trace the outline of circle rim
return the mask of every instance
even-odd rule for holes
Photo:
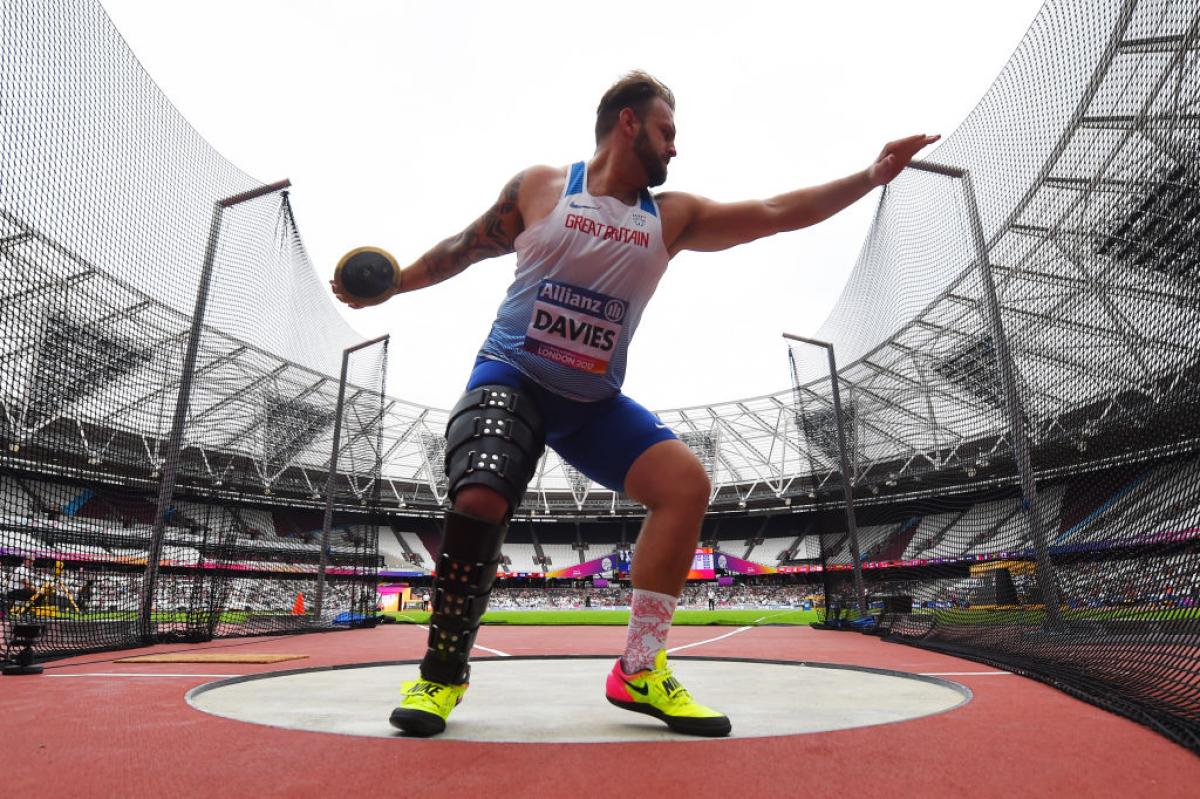
[[[736,741],[783,738],[885,726],[930,718],[960,709],[974,699],[974,692],[964,684],[937,676],[869,666],[816,661],[718,656],[682,656],[672,657],[672,661],[691,661],[745,663],[865,672],[871,674],[918,681],[950,689],[959,695],[960,700],[951,706],[912,717],[876,722],[844,728],[731,738]],[[364,737],[356,734],[328,730],[306,729],[221,715],[199,706],[195,701],[199,696],[214,690],[246,682],[311,673],[421,664],[420,658],[357,663],[333,664],[233,676],[198,685],[188,690],[184,697],[187,704],[197,711],[218,718],[297,732]],[[556,742],[471,740],[452,738],[420,738],[399,735],[382,740],[418,741],[435,743],[490,746],[504,744],[564,746],[610,745],[628,743],[623,741],[560,741]],[[599,654],[528,655],[472,657],[471,663],[543,660],[612,660],[611,653]],[[712,742],[716,739],[682,736],[677,740],[646,742],[662,744]]]

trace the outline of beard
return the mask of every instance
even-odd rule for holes
[[[653,149],[643,127],[638,133],[634,141],[634,152],[646,174],[648,187],[656,187],[663,184],[667,177],[667,165],[661,156]]]

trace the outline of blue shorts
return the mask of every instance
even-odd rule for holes
[[[542,414],[546,431],[546,443],[568,463],[594,481],[613,491],[623,492],[626,474],[638,457],[655,443],[676,438],[675,434],[652,413],[623,394],[593,402],[581,402],[562,397],[539,385],[508,363],[481,357],[476,362],[467,386],[467,391],[483,385],[504,385],[520,389],[533,398]]]

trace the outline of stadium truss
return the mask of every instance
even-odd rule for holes
[[[796,565],[821,576],[830,613],[844,599],[852,559],[841,509],[847,480],[858,505],[872,611],[894,636],[1016,668],[1145,721],[1198,749],[1194,655],[1172,659],[1171,646],[1198,641],[1200,494],[1193,479],[1200,433],[1200,175],[1200,0],[1049,0],[975,111],[928,156],[927,169],[908,169],[881,193],[871,228],[841,298],[816,336],[837,349],[842,412],[834,412],[824,353],[800,345],[791,348],[792,387],[771,395],[658,412],[698,456],[713,482],[708,540],[721,520],[764,519],[745,539],[747,557],[780,517],[789,542],[768,567]],[[344,521],[338,547],[362,597],[376,559],[374,524],[436,515],[446,503],[444,411],[382,396],[379,353],[350,363],[336,476],[329,480],[342,353],[361,338],[341,320],[303,247],[286,191],[232,207],[213,228],[213,202],[260,186],[204,143],[144,73],[96,2],[0,0],[0,472],[9,501],[0,535],[9,559],[31,550],[61,552],[41,523],[81,499],[52,503],[54,485],[88,486],[124,526],[146,512],[123,509],[120,492],[158,489],[197,296],[207,297],[175,489],[199,515],[219,508],[222,523],[193,522],[167,542],[210,564],[211,581],[176,581],[200,606],[227,608],[230,564],[252,560],[271,580],[271,603],[301,591],[279,573],[310,570],[322,548],[311,537],[327,500]],[[548,450],[516,518],[619,522],[641,515],[640,506],[599,487]],[[1121,676],[1083,653],[1090,648],[1121,664],[1120,650],[1151,665]],[[1149,588],[1125,567],[1140,564],[1163,572]],[[836,426],[844,428],[850,475],[843,475]],[[109,523],[104,546],[111,556],[123,538]],[[71,531],[76,554],[97,543]],[[586,544],[577,525],[573,537],[581,562]],[[1024,616],[979,616],[1010,607]]]
[[[1078,9],[1071,4],[1048,4],[998,80],[964,124],[929,157],[971,171],[1005,331],[1035,447],[1085,449],[1097,435],[1174,413],[1195,382],[1190,331],[1200,320],[1194,247],[1196,122],[1194,52],[1188,43],[1189,3],[1146,2]],[[860,492],[924,491],[922,480],[955,472],[961,480],[992,473],[1011,455],[996,371],[995,344],[983,313],[979,270],[974,267],[966,209],[952,180],[911,170],[886,189],[846,292],[818,335],[837,346],[856,486]],[[42,374],[37,382],[4,391],[5,412],[16,444],[36,430],[54,425],[64,447],[97,462],[111,457],[153,472],[196,282],[189,268],[164,287],[161,270],[133,268],[154,261],[200,260],[205,206],[188,209],[171,237],[132,259],[105,238],[35,222],[55,211],[104,218],[127,228],[133,215],[103,196],[46,199],[33,149],[58,143],[31,138],[6,145],[5,184],[12,188],[0,216],[0,247],[16,269],[5,274],[6,313],[47,321],[4,354],[16,375]],[[337,316],[305,256],[287,200],[244,223],[270,245],[272,296],[288,285],[292,294],[266,309],[230,253],[226,279],[215,284],[211,305],[218,312],[203,340],[187,441],[215,484],[233,456],[252,459],[255,489],[277,491],[286,485],[311,495],[322,491],[312,474],[328,461],[329,414],[337,354],[358,339]],[[712,477],[714,511],[789,506],[797,511],[826,495],[836,499],[839,476],[827,379],[821,365],[798,352],[795,388],[775,395],[661,411],[660,416],[698,453]],[[433,511],[445,501],[443,411],[389,398],[384,410],[384,502]],[[525,512],[595,515],[638,512],[636,505],[586,480],[548,451],[524,505]],[[79,378],[38,366],[58,361],[57,349],[104,350],[107,362],[90,370],[88,393],[64,390]],[[1044,66],[1069,47],[1070,75]],[[1040,107],[1035,126],[1018,115],[1019,102]],[[139,443],[115,457],[117,431]],[[295,330],[298,317],[322,336],[307,339]],[[82,156],[90,152],[72,137],[61,146]],[[118,390],[128,400],[110,404],[105,393]],[[104,309],[71,317],[68,307]],[[1146,449],[1187,444],[1148,441]]]

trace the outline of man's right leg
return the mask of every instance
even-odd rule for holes
[[[528,391],[492,383],[469,390],[452,412],[447,429],[446,470],[453,509],[446,513],[443,540],[436,567],[427,650],[420,667],[421,678],[404,684],[402,704],[393,711],[390,724],[411,734],[425,736],[443,732],[449,712],[459,703],[469,681],[469,656],[495,578],[508,517],[519,504],[544,449],[544,430],[540,412]]]

